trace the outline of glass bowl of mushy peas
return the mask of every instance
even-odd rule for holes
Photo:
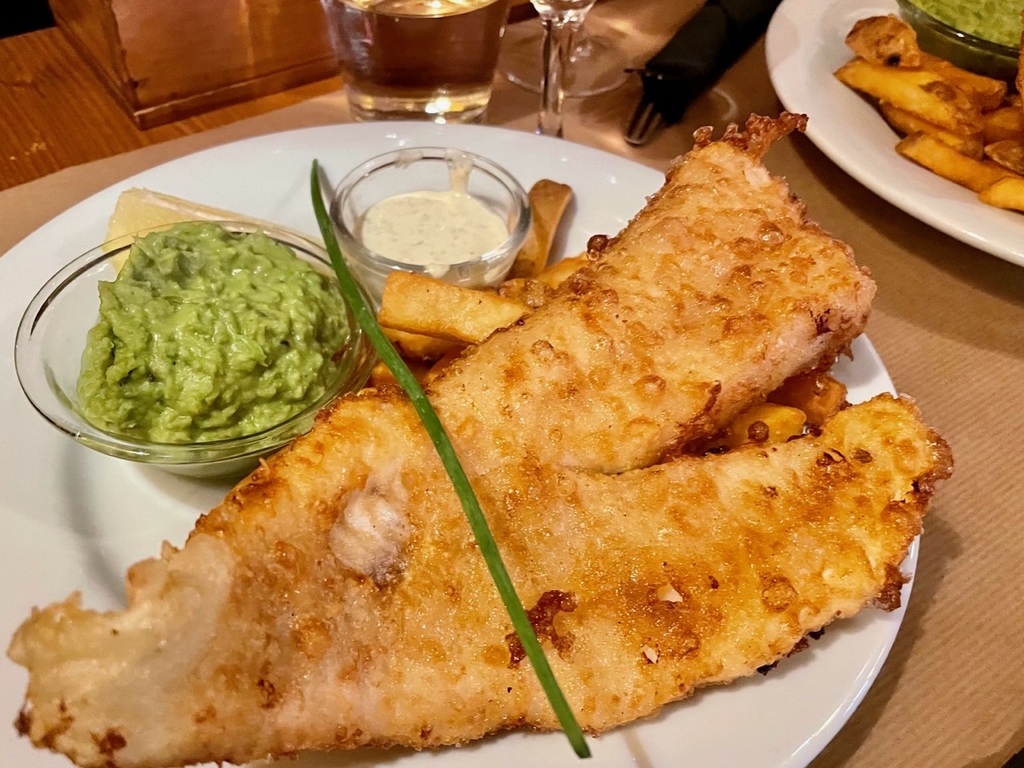
[[[1022,30],[1021,19],[1021,5],[1003,0],[898,0],[900,14],[914,29],[922,50],[946,60],[964,69],[1013,84],[1016,78]]]
[[[188,222],[95,248],[66,265],[41,288],[25,311],[16,335],[15,364],[20,385],[33,406],[50,424],[86,446],[106,454],[197,477],[239,476],[255,467],[260,457],[277,450],[312,427],[316,413],[340,395],[363,387],[376,357],[341,295],[327,254],[320,246],[293,233],[229,222]]]

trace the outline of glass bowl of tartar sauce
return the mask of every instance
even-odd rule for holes
[[[331,213],[345,260],[368,294],[378,303],[389,273],[399,270],[421,273],[464,287],[494,286],[506,276],[530,227],[530,209],[526,190],[508,171],[484,157],[457,149],[438,147],[403,148],[370,159],[351,171],[337,186],[331,204]]]

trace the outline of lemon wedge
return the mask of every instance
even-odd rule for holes
[[[130,188],[120,193],[113,213],[108,221],[105,249],[110,250],[131,243],[131,236],[160,230],[184,221],[229,221],[250,224],[260,228],[267,228],[287,232],[283,227],[235,212],[206,205],[143,188]],[[117,260],[116,266],[119,270],[128,255],[126,250]]]

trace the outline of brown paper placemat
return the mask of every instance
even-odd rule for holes
[[[767,157],[770,169],[787,177],[794,192],[806,201],[810,217],[850,245],[880,284],[868,332],[900,390],[916,397],[928,421],[951,442],[956,462],[955,477],[941,487],[925,525],[913,595],[900,633],[882,673],[851,720],[813,765],[817,768],[846,767],[997,768],[1024,745],[1024,472],[1018,438],[1024,431],[1024,270],[972,249],[938,233],[882,201],[836,168],[802,136],[781,142]],[[72,169],[0,193],[0,254],[73,203],[125,177],[165,161],[216,144],[266,132],[345,121],[344,99],[338,94],[237,124]],[[642,152],[626,147],[620,132],[638,91],[634,82],[613,94],[571,104],[567,136],[663,168],[673,155],[688,148],[690,132],[700,124],[720,124],[755,111],[770,114],[779,111],[765,71],[763,50],[756,48],[727,73],[717,89],[696,102],[682,125],[666,132]],[[502,85],[489,122],[529,130],[533,124],[533,97]],[[638,17],[638,34],[655,21]]]

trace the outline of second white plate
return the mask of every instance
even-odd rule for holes
[[[898,13],[894,0],[783,0],[770,23],[766,39],[766,56],[770,77],[780,100],[788,111],[808,114],[807,136],[825,154],[851,176],[889,202],[922,221],[967,244],[1015,264],[1024,266],[1024,214],[998,209],[980,202],[974,192],[941,178],[897,154],[894,148],[899,139],[870,103],[835,78],[832,73],[854,56],[843,41],[856,20],[870,16]]]

